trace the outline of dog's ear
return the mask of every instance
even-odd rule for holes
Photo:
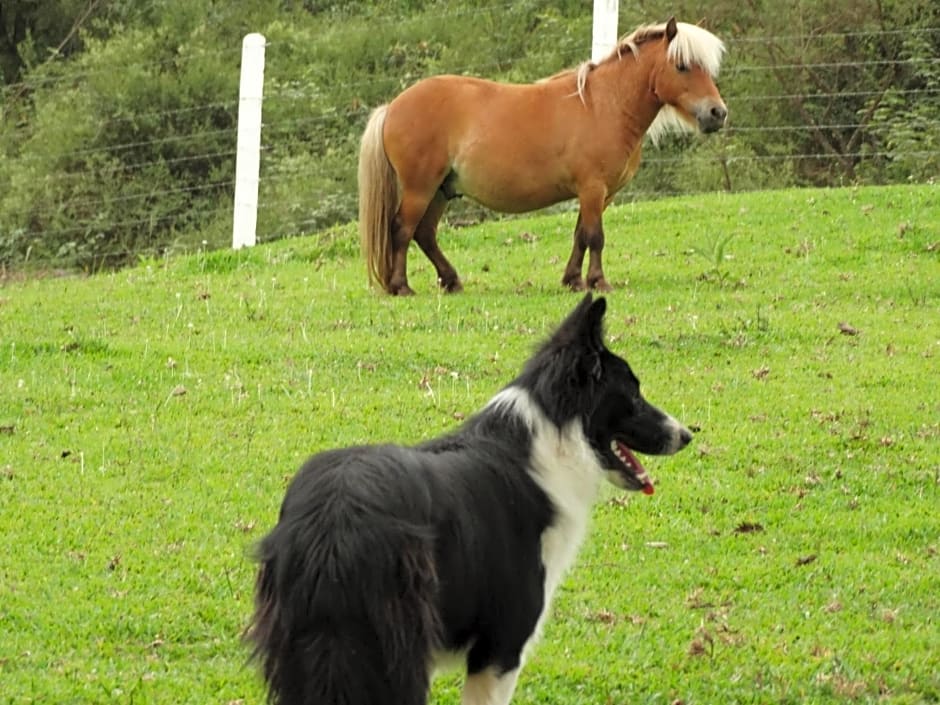
[[[603,319],[606,309],[606,300],[602,297],[594,301],[587,311],[586,316],[585,326],[582,332],[583,336],[593,350],[600,351],[605,349]]]
[[[580,386],[591,381],[600,379],[603,371],[603,353],[606,349],[603,340],[603,319],[606,308],[606,301],[602,297],[595,300],[588,292],[565,319],[542,349],[542,354],[547,356],[563,368],[558,371],[568,378],[573,386]]]
[[[582,355],[583,372],[592,380],[600,380],[603,370],[602,361],[602,352],[606,349],[604,343],[604,332],[603,319],[606,308],[606,301],[603,297],[593,302],[586,312],[581,333],[581,340],[586,349],[585,354]]]
[[[588,293],[562,323],[553,338],[555,343],[562,346],[573,344],[585,345],[593,351],[599,352],[605,348],[603,341],[603,317],[606,310],[606,301],[603,297],[593,300],[592,295]]]
[[[552,337],[552,342],[557,345],[563,347],[579,340],[583,334],[583,328],[588,317],[589,312],[592,306],[592,296],[589,292],[568,315],[558,327]]]
[[[569,371],[575,384],[581,385],[590,380],[599,380],[602,374],[602,353],[606,348],[603,341],[604,335],[603,319],[606,309],[606,301],[603,297],[593,301],[590,292],[582,300],[562,325],[555,340],[564,347],[577,350],[574,360],[576,360]]]

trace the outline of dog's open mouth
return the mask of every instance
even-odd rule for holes
[[[630,449],[624,444],[616,440],[612,440],[610,444],[610,448],[613,453],[623,465],[626,471],[634,482],[643,493],[649,495],[654,494],[654,487],[651,479],[646,470]]]

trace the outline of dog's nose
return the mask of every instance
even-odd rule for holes
[[[684,448],[692,440],[693,436],[691,432],[687,428],[683,427],[680,429],[679,438],[680,442],[679,449]]]

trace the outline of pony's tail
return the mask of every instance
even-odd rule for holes
[[[438,585],[433,563],[432,538],[396,526],[385,526],[357,535],[346,536],[330,558],[310,552],[309,535],[300,535],[297,526],[287,529],[279,525],[262,543],[259,550],[261,562],[256,584],[256,611],[245,636],[254,646],[252,657],[260,661],[268,689],[268,701],[277,705],[375,705],[424,703],[429,685],[432,651],[440,642],[440,627],[434,603]]]
[[[370,284],[378,283],[383,289],[388,290],[392,267],[390,241],[392,220],[398,207],[400,197],[397,177],[384,149],[383,129],[388,105],[383,105],[372,111],[361,140],[358,170],[359,212],[359,224],[362,254],[365,260]]]

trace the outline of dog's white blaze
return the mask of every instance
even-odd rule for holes
[[[528,471],[550,498],[556,510],[555,521],[542,534],[542,559],[546,572],[544,590],[544,606],[535,630],[523,649],[523,658],[538,638],[554,593],[565,572],[573,563],[587,530],[591,509],[595,501],[604,471],[598,462],[579,421],[573,421],[561,429],[548,420],[526,391],[516,387],[509,387],[503,390],[490,401],[490,406],[507,406],[523,420],[532,433],[533,439]]]
[[[525,390],[510,385],[499,392],[489,400],[485,408],[503,408],[515,414],[522,420],[533,435],[535,434],[539,423],[548,423],[541,411]]]
[[[546,571],[546,603],[548,603],[563,575],[573,562],[586,532],[590,515],[604,472],[584,435],[580,422],[572,422],[562,429],[558,429],[545,420],[533,440],[530,472],[555,505],[557,515],[553,524],[542,535],[542,556]]]

